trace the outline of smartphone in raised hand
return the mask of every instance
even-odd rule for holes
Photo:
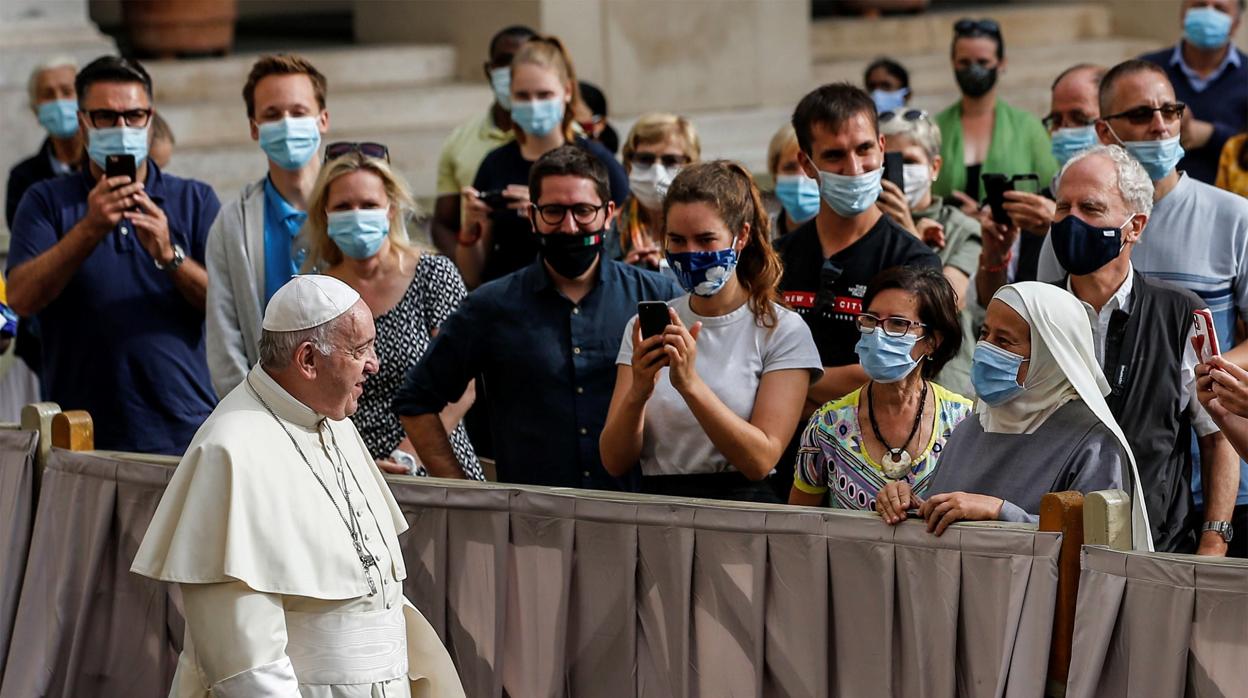
[[[1215,356],[1220,355],[1220,349],[1212,314],[1210,310],[1206,308],[1194,310],[1195,333],[1192,340],[1194,348],[1201,363],[1207,363]]]
[[[109,179],[120,176],[128,176],[131,184],[137,180],[137,169],[135,157],[130,154],[116,154],[114,155],[107,155],[105,159],[105,177]]]
[[[667,303],[660,301],[643,301],[638,304],[638,321],[641,327],[642,336],[643,340],[663,333],[667,325],[671,324]]]
[[[901,191],[905,192],[904,173],[904,157],[902,153],[898,151],[884,153],[883,178],[895,184]]]

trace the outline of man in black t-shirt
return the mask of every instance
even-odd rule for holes
[[[780,286],[785,301],[808,322],[825,367],[825,375],[810,387],[807,400],[816,406],[838,398],[864,385],[869,379],[859,364],[854,348],[860,336],[854,318],[863,311],[861,300],[871,279],[883,269],[903,265],[942,267],[938,257],[921,241],[883,214],[875,204],[881,189],[884,142],[879,132],[873,99],[859,88],[843,83],[825,85],[808,94],[797,106],[792,121],[799,143],[799,161],[806,174],[820,182],[821,206],[817,217],[776,242],[785,267]]]

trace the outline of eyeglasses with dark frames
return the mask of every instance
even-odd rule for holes
[[[906,109],[897,109],[886,111],[878,116],[879,123],[887,123],[897,118],[910,122],[925,121],[929,120],[929,115],[925,110],[913,108]]]
[[[1122,112],[1102,117],[1103,120],[1117,119],[1122,118],[1137,126],[1146,125],[1152,121],[1154,113],[1160,112],[1162,116],[1168,123],[1181,119],[1187,106],[1180,102],[1175,102],[1156,107],[1142,106],[1133,108]]]
[[[635,165],[645,168],[651,167],[657,162],[662,164],[664,168],[669,169],[678,168],[687,165],[691,162],[691,158],[686,155],[682,155],[666,154],[660,155],[653,153],[635,153],[630,157],[630,161]]]
[[[870,314],[864,313],[856,316],[855,323],[860,332],[864,334],[871,334],[878,328],[882,328],[885,335],[892,337],[902,337],[909,333],[914,327],[923,328],[927,326],[923,323],[905,318],[897,317],[880,318]]]
[[[543,222],[551,226],[561,224],[570,211],[574,221],[579,225],[589,225],[594,222],[599,212],[607,207],[607,204],[595,205],[584,203],[569,206],[558,204],[548,204],[534,207]]]
[[[1053,112],[1042,118],[1042,123],[1047,130],[1051,131],[1062,128],[1074,128],[1085,127],[1094,124],[1096,119],[1080,112],[1072,112],[1065,114],[1057,112]]]
[[[382,159],[389,163],[390,157],[387,146],[374,142],[354,142],[340,141],[326,145],[324,159],[328,161],[350,153],[357,152],[366,157],[377,159]]]
[[[127,127],[136,128],[146,127],[153,112],[150,108],[119,111],[103,109],[88,110],[84,112],[87,116],[89,121],[94,128],[109,128],[118,126],[119,122]]]

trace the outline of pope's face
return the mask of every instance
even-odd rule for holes
[[[365,302],[360,299],[337,325],[332,339],[334,348],[328,357],[318,357],[318,368],[315,380],[324,406],[318,410],[331,419],[340,420],[352,416],[357,410],[365,379],[378,372],[379,362],[375,350],[375,328],[371,312]]]

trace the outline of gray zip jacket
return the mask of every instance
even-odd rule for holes
[[[258,349],[263,311],[264,269],[264,177],[243,188],[239,196],[222,207],[210,231],[207,242],[207,265],[206,340],[208,364],[214,389],[221,399],[241,382],[258,359]]]

